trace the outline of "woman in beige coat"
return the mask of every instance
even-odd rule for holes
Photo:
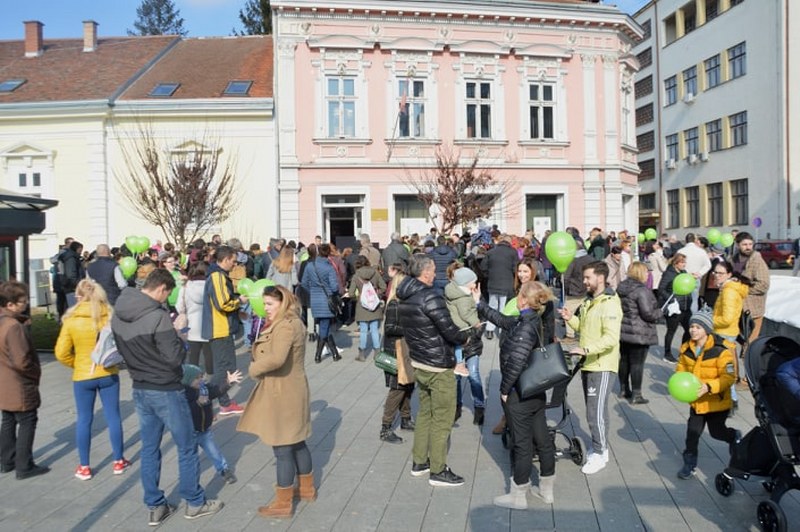
[[[265,288],[263,297],[267,321],[253,345],[249,374],[257,382],[237,427],[239,431],[256,434],[265,443],[272,446],[276,457],[277,483],[275,487],[276,495],[271,504],[257,508],[259,514],[265,517],[289,518],[293,515],[294,480],[297,473],[299,480],[298,496],[302,500],[315,500],[316,494],[313,479],[311,456],[305,441],[311,434],[309,388],[304,368],[305,346],[305,328],[300,320],[298,304],[294,296],[283,286],[270,286]]]

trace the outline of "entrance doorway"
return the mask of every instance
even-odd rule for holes
[[[323,211],[324,238],[333,243],[340,249],[350,246],[361,233],[363,229],[363,222],[364,197],[360,195],[326,195],[322,197]]]

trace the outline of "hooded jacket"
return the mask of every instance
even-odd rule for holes
[[[184,345],[173,326],[166,308],[156,300],[134,288],[129,287],[123,290],[116,304],[111,326],[119,352],[125,361],[133,382],[133,388],[168,391],[184,389],[181,383],[182,373],[181,365],[185,355]]]
[[[440,282],[447,281],[447,268],[458,256],[457,252],[451,247],[447,245],[441,245],[434,248],[434,249],[429,253],[435,264],[436,274],[435,280]]]
[[[664,316],[652,291],[644,284],[632,278],[627,278],[619,285],[617,292],[620,298],[623,314],[620,336],[621,341],[633,344],[650,346],[658,343],[656,322]]]
[[[363,266],[356,271],[350,282],[348,293],[355,303],[355,322],[368,322],[382,319],[384,311],[384,306],[383,302],[374,310],[371,311],[363,307],[360,303],[360,298],[361,290],[364,284],[370,281],[379,297],[383,299],[386,289],[386,283],[375,267],[369,266]]]
[[[596,296],[587,295],[572,318],[568,321],[568,325],[575,331],[580,333],[580,346],[586,350],[586,358],[582,367],[582,371],[610,371],[616,373],[618,370],[620,354],[620,333],[622,317],[622,310],[619,298],[612,289],[608,288],[601,294]]]
[[[202,338],[212,340],[234,335],[238,332],[240,323],[238,316],[239,300],[236,296],[233,284],[227,272],[222,269],[217,263],[210,265],[205,285],[202,330]]]
[[[471,294],[465,292],[454,282],[452,281],[445,286],[444,295],[447,307],[453,322],[459,329],[468,329],[480,323],[477,307]],[[466,359],[482,353],[483,344],[479,337],[475,337],[468,345],[464,347],[464,359]],[[474,330],[481,330],[478,327]]]
[[[118,367],[105,368],[100,365],[93,368],[91,354],[97,344],[99,329],[95,325],[91,310],[91,303],[87,301],[80,301],[68,316],[64,318],[54,351],[55,356],[62,364],[73,369],[72,381],[82,381],[100,378],[119,373]],[[100,328],[104,327],[109,319],[109,309],[103,309],[100,321]]]
[[[713,310],[713,322],[714,332],[720,335],[731,337],[736,337],[739,333],[739,321],[743,308],[744,302],[748,294],[749,290],[748,286],[735,279],[729,279],[722,286]]]
[[[683,344],[680,349],[680,357],[675,372],[691,372],[703,383],[708,384],[709,392],[692,403],[692,407],[697,414],[726,411],[730,409],[732,404],[730,388],[735,383],[734,352],[734,344],[714,334],[709,334],[700,354],[696,356],[694,342],[690,340]]]
[[[399,312],[400,323],[405,333],[405,338],[413,361],[432,367],[446,369],[455,367],[454,344],[466,345],[473,334],[468,331],[460,331],[451,318],[444,299],[435,289],[412,277],[405,277],[397,288],[397,296],[400,301]]]
[[[485,258],[481,263],[481,267],[487,275],[487,292],[491,294],[505,295],[512,298],[514,294],[514,282],[517,266],[519,262],[519,257],[517,252],[508,242],[500,241],[496,246],[488,251]]]
[[[679,272],[671,263],[666,269],[663,274],[657,288],[657,302],[659,307],[663,307],[673,294],[672,284],[675,278],[679,273],[687,273],[682,270]],[[679,296],[675,295],[674,298],[679,303],[679,307],[682,312],[689,311],[691,303],[691,295]]]

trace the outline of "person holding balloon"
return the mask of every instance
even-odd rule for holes
[[[690,407],[683,458],[683,466],[676,476],[682,479],[690,479],[695,472],[698,461],[698,446],[700,437],[708,425],[711,438],[728,443],[731,449],[741,437],[740,431],[726,426],[728,412],[732,404],[730,390],[736,379],[734,360],[735,354],[734,344],[713,333],[713,315],[707,310],[701,310],[691,315],[689,329],[690,339],[681,346],[680,358],[676,367],[676,374],[670,379],[669,388],[671,395],[679,401],[690,403]]]
[[[680,253],[676,253],[670,260],[669,264],[663,274],[657,289],[657,300],[665,315],[667,328],[664,340],[664,361],[676,363],[677,359],[672,355],[672,343],[679,324],[683,327],[682,344],[689,339],[689,326],[691,299],[690,295],[694,285],[693,280],[685,271],[686,257]],[[685,292],[680,294],[674,291],[674,281],[679,275],[684,275],[679,283],[679,292]]]
[[[178,313],[186,316],[188,347],[189,345],[187,360],[189,364],[199,366],[200,354],[202,353],[204,361],[203,366],[206,374],[214,374],[214,368],[212,354],[208,341],[202,337],[203,306],[207,268],[206,262],[198,261],[190,266],[188,280],[181,289],[176,306]]]

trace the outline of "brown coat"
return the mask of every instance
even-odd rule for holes
[[[0,309],[0,410],[12,412],[25,412],[35,410],[40,406],[39,384],[41,375],[41,367],[37,352],[34,348],[29,332],[23,324],[24,318],[5,309]]]
[[[770,284],[770,275],[768,266],[759,252],[753,251],[746,264],[742,274],[748,277],[752,283],[747,296],[744,301],[743,310],[750,310],[752,318],[758,318],[763,317],[765,313],[766,299]]]
[[[253,345],[251,362],[248,370],[250,377],[258,381],[252,392],[237,426],[237,430],[256,434],[267,446],[288,445],[304,441],[311,436],[310,407],[310,395],[304,367],[306,331],[298,315],[291,315],[278,320],[263,331]]]

